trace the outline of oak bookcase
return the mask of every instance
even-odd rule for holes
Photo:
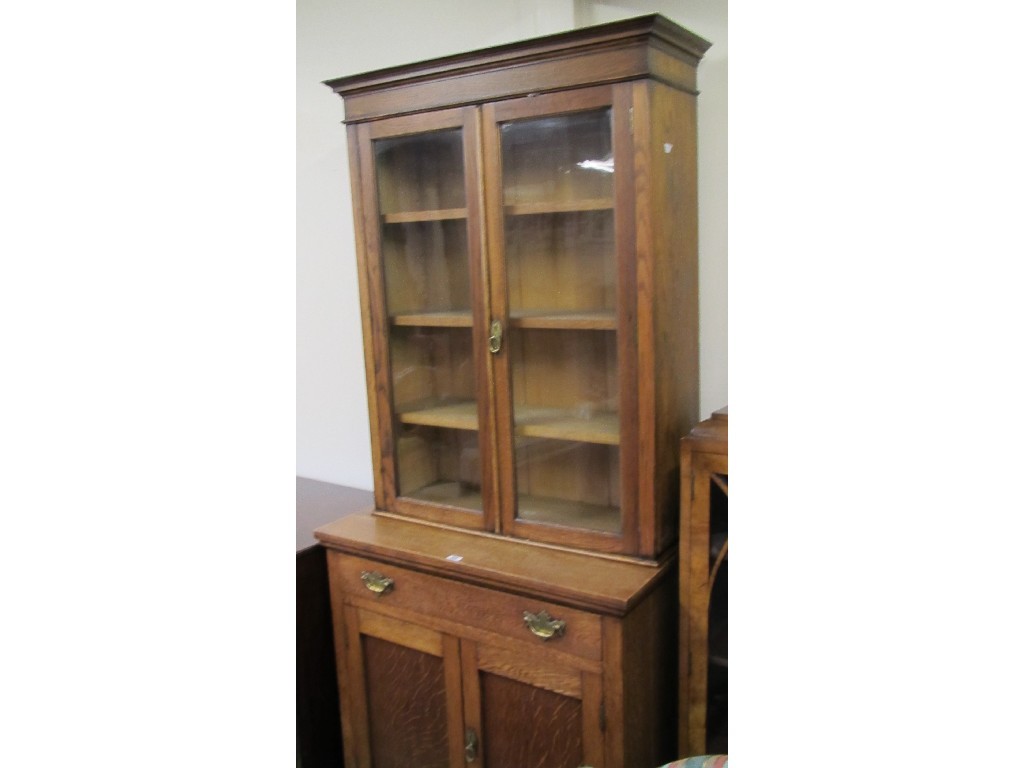
[[[375,479],[373,509],[319,529],[318,538],[327,546],[346,766],[642,767],[671,759],[676,749],[676,573],[679,489],[678,442],[698,419],[696,168],[696,67],[709,43],[660,16],[654,15],[326,82],[345,99]]]

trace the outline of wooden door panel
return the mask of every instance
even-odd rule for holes
[[[352,606],[346,606],[346,622],[351,625],[348,673],[354,682],[349,701],[352,708],[355,767],[396,768],[407,766],[445,766],[461,764],[463,709],[460,675],[459,640],[413,622],[404,621]]]
[[[583,708],[581,700],[562,695],[501,676],[484,672],[480,675],[483,724],[483,749],[487,768],[520,768],[525,765],[534,768],[576,768],[583,764]]]
[[[444,662],[439,658],[370,636],[363,636],[363,649],[366,674],[371,748],[375,768],[399,768],[410,765],[445,768],[449,765],[449,751]]]

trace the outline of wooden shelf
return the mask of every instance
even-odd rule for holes
[[[475,401],[470,400],[454,403],[448,403],[426,407],[419,407],[399,414],[399,418],[402,423],[456,429],[475,431],[479,429],[477,405]]]
[[[560,499],[520,494],[518,498],[517,513],[518,519],[528,522],[540,523],[612,533],[619,533],[621,529],[621,514],[619,508],[584,503]]]
[[[597,310],[593,311],[577,310],[564,311],[552,310],[520,310],[511,312],[510,319],[510,325],[514,328],[537,329],[576,330],[617,330],[617,318],[614,310]]]
[[[466,509],[482,512],[483,508],[482,496],[479,489],[471,488],[453,481],[435,483],[419,489],[409,494],[405,494],[404,498],[433,503],[455,506]]]
[[[473,319],[470,310],[454,310],[450,311],[442,311],[411,313],[394,314],[390,319],[391,324],[395,326],[458,327],[472,327]]]
[[[514,409],[515,417],[515,432],[516,436],[554,439],[611,445],[619,445],[619,418],[617,413],[602,412],[594,414],[588,418],[577,416],[572,412],[559,409],[516,405]]]
[[[387,213],[383,215],[384,224],[394,224],[424,222],[460,219],[465,219],[467,215],[467,208],[455,208],[451,209],[444,209]]]
[[[612,445],[619,445],[619,419],[617,413],[601,412],[586,418],[561,409],[526,406],[515,406],[515,433],[517,437],[532,437]],[[459,402],[414,407],[399,414],[400,423],[407,424],[475,431],[480,428],[476,401],[468,400]]]
[[[572,310],[568,311],[548,310],[521,310],[512,312],[510,316],[510,326],[514,328],[533,329],[578,330],[617,330],[617,318],[614,310]],[[473,327],[472,311],[468,310],[447,310],[403,313],[390,316],[390,321],[393,326],[461,327]]]
[[[536,203],[524,203],[505,205],[505,214],[511,216],[561,213],[570,213],[591,211],[610,210],[614,208],[614,198],[599,198],[592,199],[561,201],[551,201]]]

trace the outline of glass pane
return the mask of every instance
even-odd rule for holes
[[[530,205],[608,201],[612,198],[614,161],[612,155],[610,108],[589,112],[509,122],[502,125],[503,173],[506,205]]]
[[[380,211],[386,220],[394,216],[419,212],[437,212],[465,207],[465,193],[461,129],[455,129],[374,141]]]
[[[513,371],[513,402],[516,464],[517,514],[520,519],[616,533],[621,529],[619,506],[619,439],[617,359],[614,333],[606,331],[541,329],[520,329],[509,342]]]
[[[383,226],[382,243],[387,310],[392,319],[419,314],[463,314],[468,321],[471,308],[468,266],[466,220],[457,220],[387,224]]]
[[[461,130],[448,130],[374,141],[381,229],[380,237],[389,338],[394,445],[399,496],[482,512],[476,383],[473,356],[471,298]]]
[[[526,215],[507,215],[506,220],[506,258],[510,313],[513,319],[542,318],[547,315],[575,317],[582,323],[588,316],[594,321],[613,325],[617,286],[613,218],[611,209],[604,211],[545,213]]]
[[[612,152],[610,108],[588,112],[507,122],[501,125],[505,246],[510,322],[508,346],[512,369],[517,501],[518,519],[613,533],[621,532],[619,485],[619,441],[616,289],[617,275],[614,217],[614,158]]]
[[[482,511],[480,457],[477,433],[450,429],[403,425],[398,441],[400,495],[422,501],[441,503]]]

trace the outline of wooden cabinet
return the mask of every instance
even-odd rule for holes
[[[345,100],[373,445],[375,510],[372,517],[321,533],[332,554],[329,561],[344,701],[346,757],[378,768],[396,763],[384,756],[416,746],[417,764],[642,766],[673,757],[675,653],[655,651],[675,639],[674,598],[667,600],[678,535],[678,440],[698,419],[695,67],[709,43],[656,15],[327,82]],[[531,635],[523,614],[544,612],[569,626],[545,641]],[[382,573],[394,583],[374,594],[362,582],[362,573]],[[390,668],[418,681],[415,693],[387,676]],[[423,706],[438,716],[412,717]]]
[[[657,558],[677,539],[677,441],[698,419],[695,68],[708,43],[657,15],[430,62],[328,81],[345,98],[357,235],[378,508],[422,520],[591,550]]]
[[[682,505],[680,547],[680,701],[679,748],[682,755],[702,754],[708,751],[727,753],[727,655],[728,485],[728,411],[722,408],[697,426],[681,442]]]
[[[367,515],[347,518],[321,528],[318,534],[327,547],[342,707],[346,766],[489,766],[493,768],[657,765],[674,753],[674,689],[664,684],[674,665],[674,568],[611,559],[598,566],[587,553],[546,549],[450,529],[423,528],[392,517]]]

